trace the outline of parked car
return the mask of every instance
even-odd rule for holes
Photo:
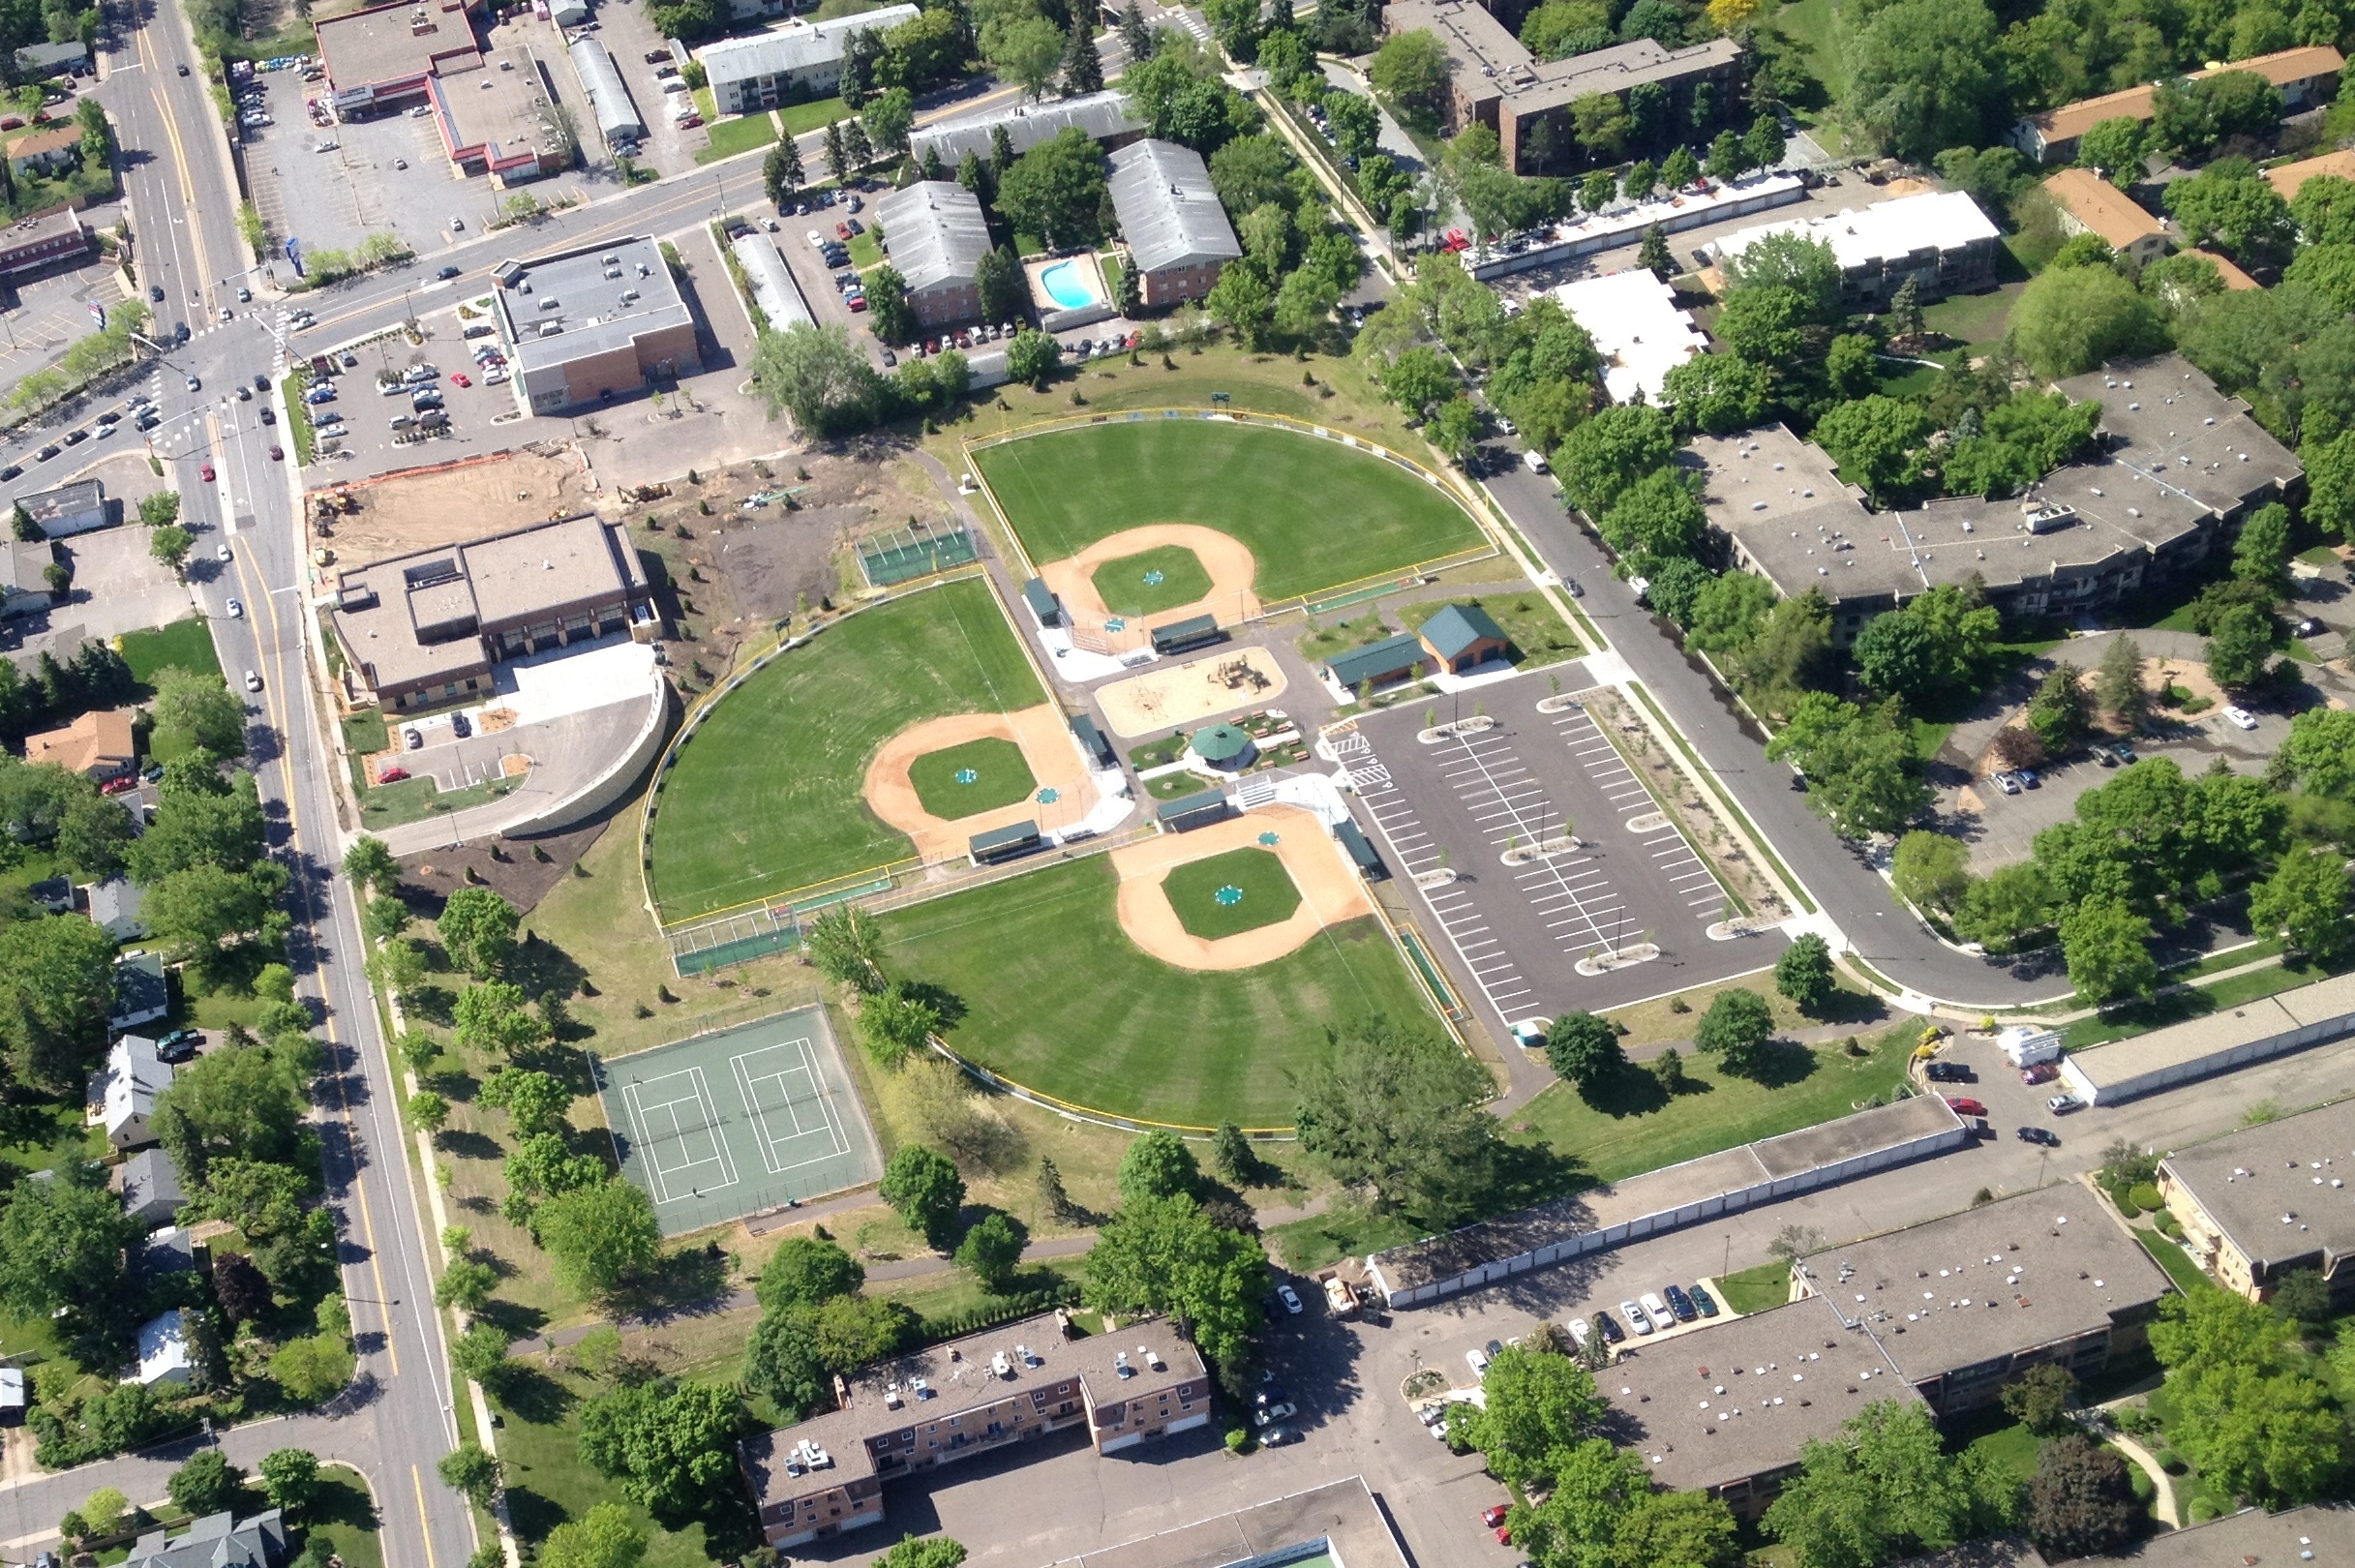
[[[412,750],[421,748],[423,744],[423,739],[420,731],[412,727],[404,731],[405,743],[407,748]]]
[[[1960,1115],[1971,1116],[1983,1116],[1988,1114],[1984,1104],[1974,1099],[1966,1097],[1948,1096],[1944,1097],[1947,1104]]]
[[[1968,1068],[1958,1063],[1933,1061],[1924,1066],[1925,1078],[1935,1082],[1971,1082],[1973,1075]]]
[[[1271,1447],[1283,1446],[1300,1440],[1300,1433],[1294,1429],[1280,1427],[1272,1427],[1261,1433],[1259,1440],[1263,1446]]]
[[[2048,1147],[2058,1147],[2061,1141],[2056,1133],[2043,1127],[2023,1125],[2016,1130],[2020,1140]]]
[[[1594,1315],[1595,1320],[1608,1344],[1617,1344],[1623,1342],[1626,1333],[1617,1320],[1608,1312],[1597,1312]]]
[[[177,1065],[194,1058],[202,1040],[201,1032],[184,1027],[171,1031],[157,1041],[157,1052],[159,1059],[166,1063]]]
[[[2130,766],[2138,760],[2135,752],[2129,742],[2121,741],[2116,743],[2109,749],[2120,764]]]
[[[1639,1301],[1645,1312],[1656,1326],[1664,1328],[1670,1326],[1673,1320],[1673,1314],[1657,1292],[1645,1292],[1640,1296]]]
[[[2021,786],[2009,771],[2000,771],[1992,775],[1993,781],[2004,795],[2018,795],[2021,791]]]
[[[1304,1307],[1300,1297],[1288,1282],[1279,1282],[1275,1289],[1288,1315],[1297,1315],[1304,1312]],[[454,719],[454,724],[461,721]]]
[[[2058,1076],[2057,1065],[2047,1062],[2025,1067],[2021,1071],[2021,1080],[2024,1085],[2033,1086],[2048,1082]]]
[[[2015,777],[2026,790],[2038,790],[2040,786],[2040,777],[2035,770],[2027,769],[2016,769]]]
[[[1297,1407],[1289,1402],[1261,1408],[1254,1411],[1253,1420],[1255,1426],[1266,1427],[1280,1420],[1297,1415]]]
[[[2056,1115],[2064,1115],[2084,1108],[2085,1102],[2073,1094],[2064,1093],[2048,1099],[2047,1107],[2049,1112]]]
[[[1509,1513],[1509,1504],[1498,1504],[1486,1509],[1480,1516],[1482,1524],[1486,1527],[1493,1529],[1501,1524]]]
[[[472,725],[464,713],[454,713],[451,718],[451,728],[458,739],[468,739],[472,733]]]
[[[1702,1285],[1698,1283],[1689,1288],[1688,1294],[1703,1318],[1712,1318],[1718,1315],[1719,1310],[1711,1294]]]
[[[2236,706],[2226,706],[2222,710],[2223,716],[2235,726],[2245,731],[2255,729],[2257,724],[2255,716],[2243,708]]]
[[[1665,1288],[1665,1296],[1670,1308],[1679,1322],[1693,1321],[1698,1315],[1698,1310],[1680,1286],[1672,1283]]]
[[[1575,1344],[1583,1348],[1591,1339],[1593,1331],[1587,1319],[1573,1317],[1566,1323],[1566,1331]]]
[[[1476,1346],[1465,1352],[1465,1359],[1476,1378],[1483,1377],[1490,1359],[1485,1350]]]
[[[377,774],[376,780],[377,784],[388,784],[406,780],[411,776],[406,769],[396,766],[383,768]]]
[[[1633,1301],[1622,1301],[1619,1305],[1619,1312],[1626,1319],[1630,1327],[1640,1336],[1648,1335],[1653,1332],[1653,1327],[1644,1309]]]

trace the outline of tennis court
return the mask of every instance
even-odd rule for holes
[[[664,1235],[679,1235],[860,1185],[880,1176],[881,1157],[821,1008],[792,1011],[595,1065],[599,1089],[622,1173],[649,1193]]]

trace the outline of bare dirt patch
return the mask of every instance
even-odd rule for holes
[[[569,873],[573,864],[602,833],[608,819],[602,817],[588,825],[527,842],[489,841],[432,851],[402,859],[403,896],[423,919],[437,919],[449,894],[468,885],[489,886],[519,910],[528,912]],[[534,848],[548,856],[546,861],[536,858]],[[493,859],[494,849],[504,859]]]
[[[410,471],[326,489],[332,493],[349,493],[359,510],[335,517],[331,544],[343,563],[358,563],[484,536],[593,508],[597,498],[578,458],[567,447],[526,448],[501,459],[451,467],[436,471]]]
[[[877,816],[913,838],[919,857],[930,862],[966,853],[971,836],[1028,820],[1047,830],[1082,821],[1098,799],[1058,707],[1042,705],[1011,713],[951,715],[915,724],[887,740],[868,767],[863,784],[864,799]],[[1058,799],[1043,803],[1033,798],[953,821],[939,818],[924,809],[909,777],[910,767],[921,756],[984,738],[1006,739],[1018,746],[1040,789],[1055,789]]]
[[[1177,967],[1199,971],[1235,971],[1270,963],[1303,947],[1323,928],[1374,913],[1362,884],[1320,821],[1306,811],[1291,806],[1270,806],[1184,834],[1167,833],[1109,852],[1120,880],[1115,902],[1122,930],[1145,952]],[[1163,881],[1174,867],[1240,848],[1260,846],[1261,834],[1275,833],[1274,849],[1301,895],[1302,902],[1285,920],[1227,937],[1206,940],[1188,933],[1163,890]]]

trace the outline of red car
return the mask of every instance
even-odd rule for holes
[[[2023,1084],[2032,1086],[2043,1084],[2058,1076],[2058,1070],[2056,1065],[2049,1063],[2041,1063],[2023,1069],[2020,1075]]]
[[[213,482],[216,478],[216,472],[213,465],[208,462],[200,466],[200,479],[205,482]]]
[[[847,302],[848,309],[854,313],[860,313],[867,310],[867,301],[863,295],[857,295],[849,298]]]
[[[394,765],[380,770],[377,777],[377,784],[386,784],[406,780],[410,776],[406,769]]]
[[[1451,252],[1461,252],[1469,248],[1469,241],[1462,229],[1450,228],[1443,237],[1443,248]]]
[[[1961,1115],[1982,1117],[1988,1114],[1985,1106],[1974,1099],[1963,1097],[1944,1097],[1948,1106]]]
[[[451,379],[454,384],[462,388],[470,387],[471,383],[470,379],[464,372],[452,373]]]
[[[1509,1505],[1499,1504],[1491,1507],[1483,1512],[1481,1519],[1484,1526],[1494,1529],[1501,1525],[1509,1512]]]
[[[1511,1545],[1511,1533],[1508,1526],[1500,1524],[1494,1528],[1494,1536],[1498,1545]]]
[[[102,787],[102,794],[108,796],[123,794],[136,789],[139,782],[136,775],[127,775],[106,781]]]
[[[838,222],[835,227],[835,233],[839,239],[846,241],[853,235],[848,222]]]

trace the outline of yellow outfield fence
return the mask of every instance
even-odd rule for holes
[[[1267,619],[1296,610],[1313,610],[1336,598],[1350,600],[1370,590],[1376,594],[1413,580],[1503,554],[1487,519],[1465,503],[1460,492],[1441,475],[1417,459],[1376,439],[1286,415],[1245,409],[1159,407],[1146,408],[1060,416],[1008,431],[967,439],[962,443],[967,471],[999,523],[1025,580],[1039,575],[1028,546],[975,456],[979,451],[1038,436],[1157,419],[1197,419],[1283,430],[1338,443],[1396,465],[1451,498],[1488,543],[1263,604],[1247,621]]]

